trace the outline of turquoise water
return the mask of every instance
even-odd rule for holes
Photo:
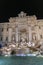
[[[0,65],[43,65],[43,58],[31,57],[15,57],[17,56],[6,57],[0,56]]]

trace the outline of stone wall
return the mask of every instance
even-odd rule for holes
[[[9,19],[9,23],[0,23],[0,42],[10,43],[11,41],[11,43],[15,42],[19,42],[23,41],[24,38],[24,41],[28,42],[31,41],[35,41],[33,42],[43,40],[43,18],[42,20],[38,20],[35,15],[31,16],[27,16],[26,13],[22,12],[19,14],[18,13],[18,17],[12,17]]]

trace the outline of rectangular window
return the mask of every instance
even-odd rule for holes
[[[8,27],[7,30],[8,32]]]
[[[8,37],[6,37],[6,41],[8,41]]]
[[[40,29],[41,29],[40,25],[39,28]]]
[[[42,35],[39,36],[42,38]]]
[[[3,33],[3,29],[2,27],[2,31]]]
[[[2,41],[2,37],[1,36],[0,41]]]

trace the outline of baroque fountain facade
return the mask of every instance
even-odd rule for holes
[[[5,51],[2,53],[5,54],[9,52],[10,51],[11,53],[11,50],[15,50],[17,55],[18,52],[19,53],[26,53],[24,54],[31,53],[35,53],[40,51],[41,52],[42,51],[43,53],[43,19],[37,19],[37,17],[35,15],[31,16],[28,15],[28,17],[26,12],[25,14],[22,10],[18,15],[18,17],[10,17],[9,22],[4,23],[0,23],[0,42],[3,46],[3,48],[0,49],[1,51]],[[4,46],[4,45],[5,45],[6,46]]]

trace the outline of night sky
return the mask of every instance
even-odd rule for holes
[[[43,0],[0,0],[0,22],[1,22],[5,21],[4,22],[9,21],[7,20],[11,17],[13,17],[17,16],[18,13],[20,13],[20,11],[23,11],[27,13],[27,15],[36,15],[38,19],[42,19],[43,17]]]

